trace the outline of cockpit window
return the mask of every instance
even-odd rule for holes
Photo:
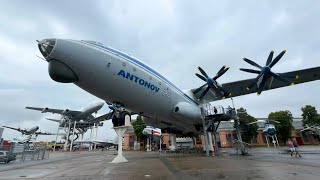
[[[54,39],[47,39],[40,41],[38,44],[39,49],[41,53],[44,57],[47,57],[52,51],[56,42],[56,40]]]

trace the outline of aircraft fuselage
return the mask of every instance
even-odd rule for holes
[[[46,59],[49,63],[49,73],[52,79],[62,82],[64,78],[73,82],[78,86],[88,92],[104,100],[109,103],[121,103],[124,108],[150,118],[145,118],[146,123],[153,126],[162,128],[171,125],[184,131],[194,131],[194,124],[201,123],[200,109],[197,101],[192,97],[191,93],[188,94],[182,91],[169,81],[157,72],[135,58],[129,55],[100,44],[87,41],[80,41],[56,39],[54,47],[50,51]]]

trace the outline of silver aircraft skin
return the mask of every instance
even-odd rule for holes
[[[201,99],[197,93],[193,94],[194,90],[182,91],[172,83],[160,74],[136,58],[98,42],[79,40],[55,39],[44,39],[38,42],[38,46],[40,51],[49,65],[49,74],[52,79],[58,82],[67,83],[73,83],[91,94],[104,100],[109,104],[121,104],[122,107],[143,116],[146,124],[151,126],[160,128],[173,127],[185,132],[195,132],[194,124],[201,124],[201,115],[200,108],[204,103],[223,99],[218,88],[211,88],[208,93]],[[257,92],[254,88],[247,90],[242,85],[252,83],[253,79],[244,80],[218,85],[226,89],[230,96],[226,98]],[[270,83],[268,88],[272,89],[291,85],[282,84],[276,80]],[[313,76],[296,83],[301,83],[320,79],[319,72],[316,77]],[[308,71],[317,72],[319,71],[319,67]],[[294,73],[305,73],[305,69]],[[204,92],[203,88],[200,92]]]
[[[96,102],[92,103],[88,106],[80,110],[59,109],[54,109],[46,107],[45,108],[33,107],[26,107],[26,109],[28,109],[40,111],[43,113],[45,113],[49,112],[55,114],[60,114],[65,117],[62,119],[65,119],[73,121],[78,121],[82,120],[84,121],[88,121],[95,118],[92,114],[95,113],[103,107],[104,103],[105,102]]]

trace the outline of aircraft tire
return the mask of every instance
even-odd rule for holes
[[[120,119],[119,123],[120,121],[120,126],[125,126],[123,125],[130,126],[131,124],[131,116],[128,112],[124,111],[125,112],[121,112],[120,116],[119,120]]]
[[[119,126],[119,122],[117,117],[115,116],[113,116],[112,121],[114,127],[115,127]]]

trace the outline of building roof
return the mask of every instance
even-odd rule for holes
[[[222,121],[219,126],[218,131],[224,131],[228,130],[230,131],[235,130],[234,126],[234,122],[226,121]],[[303,129],[303,126],[302,119],[294,119],[292,123],[293,126],[295,130],[299,129]],[[258,127],[258,130],[263,130],[264,128],[264,123],[266,122],[262,121],[258,121],[257,123]]]

